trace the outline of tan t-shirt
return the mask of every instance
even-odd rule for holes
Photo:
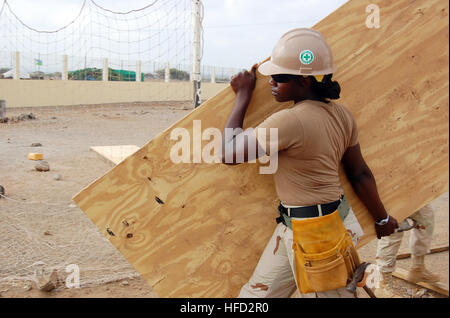
[[[278,169],[274,175],[275,184],[278,196],[283,204],[299,206],[319,204],[335,201],[343,194],[343,189],[340,184],[338,172],[339,165],[343,155],[347,148],[358,144],[358,134],[356,122],[349,110],[342,105],[332,102],[327,104],[317,101],[306,100],[298,103],[289,109],[282,110],[271,115],[256,128],[266,128],[266,144],[258,143],[269,155],[271,147],[270,128],[278,128]],[[256,130],[257,137],[262,138],[261,134]]]

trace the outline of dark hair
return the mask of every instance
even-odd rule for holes
[[[323,77],[322,82],[318,82],[314,76],[310,76],[312,83],[311,88],[316,95],[321,98],[325,101],[328,101],[328,99],[339,99],[340,97],[340,93],[341,89],[339,84],[337,81],[333,81],[331,80],[332,76],[332,74],[328,74]]]

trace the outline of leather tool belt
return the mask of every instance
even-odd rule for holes
[[[292,219],[293,241],[294,259],[297,285],[301,293],[322,292],[346,287],[356,269],[360,264],[360,258],[342,221],[338,211],[321,217],[302,219]]]
[[[344,195],[338,200],[325,204],[301,207],[285,207],[280,203],[277,211],[281,214],[276,223],[282,222],[293,231],[293,245],[297,287],[301,293],[322,292],[346,287],[356,269],[360,264],[360,258],[343,223],[343,219],[347,216],[349,207]]]

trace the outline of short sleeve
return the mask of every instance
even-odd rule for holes
[[[286,109],[275,113],[270,116],[254,129],[258,140],[259,145],[263,148],[266,154],[270,154],[281,151],[293,146],[301,147],[303,143],[303,137],[304,137],[302,124],[296,116],[292,114],[290,109]]]

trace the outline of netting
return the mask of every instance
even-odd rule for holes
[[[0,12],[0,78],[14,78],[47,80],[94,81],[119,82],[124,84],[105,87],[105,93],[97,95],[92,104],[129,101],[129,102],[144,101],[192,100],[191,74],[192,70],[192,31],[191,0],[155,0],[142,8],[122,12],[118,12],[102,7],[93,0],[84,0],[78,12],[74,11],[74,17],[71,22],[55,30],[39,30],[29,25],[16,14],[10,4],[4,0]],[[41,94],[52,94],[51,90],[55,85],[47,83],[41,85],[38,92],[31,88],[22,85],[21,91],[33,97],[33,100],[10,100],[9,105],[13,107],[35,106]],[[86,104],[90,101],[82,98],[84,85],[80,84],[65,85],[66,98],[61,98],[60,104]],[[219,81],[228,82],[233,69],[216,67]],[[211,67],[202,66],[202,81],[211,81]],[[155,84],[143,86],[135,82],[149,82]],[[111,96],[111,89],[115,95],[123,94],[123,98]],[[176,85],[161,85],[170,81]]]
[[[125,278],[134,277],[138,275],[126,260],[109,243],[106,239],[80,210],[71,202],[48,203],[44,201],[27,202],[14,199],[4,196],[0,204],[2,221],[0,225],[0,232],[2,236],[2,243],[0,249],[0,282],[8,282],[34,279],[35,272],[43,269],[47,272],[54,269],[58,272],[59,277],[63,278],[66,274],[67,265],[74,264],[79,266],[81,274],[81,286],[87,286]],[[17,214],[18,209],[23,210]]]
[[[66,96],[71,95],[70,105],[102,104],[114,102],[110,94],[130,96],[129,102],[168,101],[173,100],[180,101],[192,99],[192,86],[190,80],[192,65],[191,0],[155,0],[143,7],[125,12],[117,12],[103,7],[92,0],[84,0],[70,23],[55,30],[39,30],[22,21],[7,1],[3,1],[0,10],[0,99],[6,99],[9,114],[16,107],[67,105]],[[170,122],[160,118],[159,109],[149,121],[156,120],[160,124],[152,133],[142,134],[139,143],[130,135],[130,127],[119,132],[117,124],[108,132],[96,132],[94,124],[86,123],[76,131],[84,138],[62,134],[71,122],[64,116],[75,116],[82,124],[86,117],[87,109],[66,107],[59,109],[55,108],[39,113],[43,120],[35,124],[11,125],[2,126],[0,144],[0,184],[8,189],[0,200],[0,283],[32,278],[38,268],[55,269],[63,276],[68,265],[75,264],[80,267],[82,285],[96,284],[138,275],[134,269],[72,201],[71,197],[110,168],[102,164],[94,169],[84,170],[83,165],[90,166],[100,158],[89,151],[89,146],[119,144],[141,144],[179,118],[172,118]],[[43,151],[47,160],[50,151],[50,165],[69,179],[56,186],[52,174],[32,174],[33,166],[26,158],[28,152]],[[219,82],[227,82],[233,70],[202,66],[203,81],[210,81],[212,76]],[[53,150],[28,148],[35,139],[52,141]],[[19,91],[8,95],[9,82],[21,84]],[[124,109],[104,106],[101,110],[124,114]],[[93,84],[117,84],[110,90]],[[98,113],[99,120],[113,116],[108,113]],[[127,112],[128,116],[137,116],[134,109]],[[139,110],[139,114],[153,113],[152,109],[147,111]],[[23,176],[29,180],[17,178],[14,171]],[[40,87],[25,85],[33,82]],[[71,84],[63,87],[57,83]],[[100,133],[109,136],[102,139]],[[76,144],[68,145],[69,140]],[[123,139],[129,133],[129,139]]]
[[[126,12],[115,12],[102,7],[92,0],[85,0],[78,14],[72,22],[65,26],[53,31],[37,30],[23,22],[12,10],[7,0],[3,4],[0,22],[0,32],[2,39],[0,50],[4,56],[9,54],[20,53],[21,75],[30,75],[37,79],[39,75],[60,77],[63,70],[63,63],[64,55],[68,55],[68,67],[70,72],[85,70],[85,78],[99,80],[103,78],[93,69],[103,69],[107,57],[109,68],[119,70],[132,72],[134,77],[140,60],[142,67],[141,71],[149,76],[155,75],[157,70],[163,70],[169,62],[173,67],[179,67],[188,72],[191,61],[191,13],[189,0],[173,0],[155,1],[143,8]],[[126,80],[132,80],[131,76],[122,76],[116,72],[111,72],[108,79],[113,81]],[[6,64],[1,67],[12,67],[13,56],[6,60]]]

